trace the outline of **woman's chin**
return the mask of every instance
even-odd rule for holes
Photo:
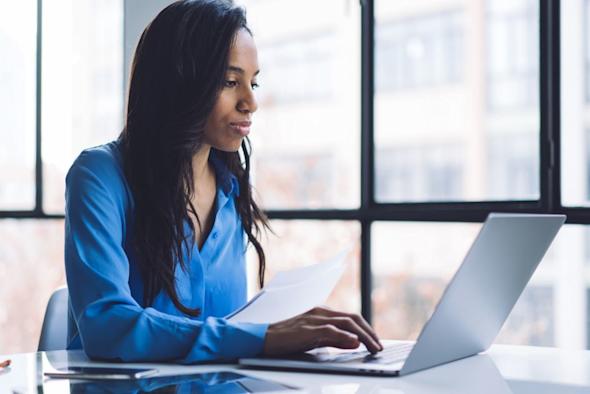
[[[222,145],[214,146],[217,150],[230,153],[237,152],[238,152],[241,146],[241,141],[240,139],[239,143],[230,144],[226,144]]]

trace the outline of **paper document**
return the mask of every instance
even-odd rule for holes
[[[345,268],[344,260],[349,251],[339,253],[336,257],[325,262],[277,273],[268,284],[245,305],[226,317],[233,322],[264,323],[273,323],[296,316],[324,303],[339,280]]]

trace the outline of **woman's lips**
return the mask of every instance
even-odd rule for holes
[[[230,127],[243,137],[247,136],[250,132],[250,130],[251,122],[247,121],[245,122],[234,122],[230,123]]]

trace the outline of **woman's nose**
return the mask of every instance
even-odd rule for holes
[[[257,110],[258,106],[257,101],[252,88],[248,88],[245,92],[243,97],[238,103],[237,107],[238,111],[243,112],[253,113]]]

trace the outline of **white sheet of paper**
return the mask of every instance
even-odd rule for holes
[[[298,315],[324,303],[339,280],[345,268],[344,259],[348,252],[342,252],[329,261],[291,270],[277,273],[268,284],[245,305],[226,317],[233,322],[264,323],[274,323]]]

